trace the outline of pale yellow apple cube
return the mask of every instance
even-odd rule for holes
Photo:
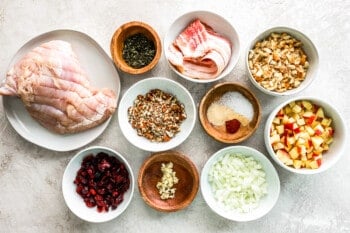
[[[321,122],[322,125],[326,127],[330,126],[332,122],[333,121],[329,118],[323,118]]]
[[[275,117],[272,122],[273,124],[280,125],[280,119],[277,117]]]
[[[300,126],[304,126],[305,125],[305,121],[304,118],[301,118],[297,119],[297,124]]]
[[[311,169],[317,169],[319,167],[317,161],[313,160],[315,161],[311,161],[309,165]]]
[[[293,163],[294,168],[299,169],[300,169],[302,165],[302,161],[300,160],[294,160]]]
[[[312,128],[312,127],[309,126],[305,126],[305,129],[307,133],[311,136],[313,136],[315,132]]]
[[[277,126],[276,127],[277,133],[279,134],[283,134],[284,132],[284,125],[279,125]]]
[[[284,143],[280,142],[276,143],[272,145],[275,152],[276,151],[282,149],[286,148],[285,147]]]
[[[303,99],[302,104],[307,110],[311,110],[313,106],[311,103],[311,102],[304,100]]]
[[[324,113],[323,108],[320,107],[320,109],[319,107],[316,113],[316,116],[320,118],[324,118]]]
[[[311,137],[311,139],[313,146],[315,149],[315,150],[319,149],[322,144],[324,141],[325,140],[321,137],[319,136],[315,136]]]
[[[300,105],[296,104],[292,107],[292,111],[295,113],[300,113],[302,111],[302,107]]]
[[[314,114],[312,111],[305,111],[302,116],[305,118],[309,118],[315,115]]]
[[[273,144],[281,141],[280,138],[279,134],[275,134],[271,136],[270,139],[270,143]]]
[[[290,156],[292,159],[296,159],[299,158],[298,148],[296,147],[294,147],[288,152]]]

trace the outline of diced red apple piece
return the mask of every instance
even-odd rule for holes
[[[318,133],[318,136],[322,134],[324,131],[324,130],[323,126],[319,123],[318,123],[313,127],[313,131],[314,129],[316,136]],[[318,131],[320,132],[315,132]]]
[[[293,164],[293,160],[290,158],[288,153],[284,150],[278,150],[276,153],[277,157],[285,164],[288,166]]]
[[[285,125],[284,123],[284,128],[288,130],[293,130],[295,126],[294,127],[294,123],[286,123]]]
[[[316,119],[316,115],[313,115],[309,117],[306,119],[306,124],[311,125],[312,127],[312,125]]]

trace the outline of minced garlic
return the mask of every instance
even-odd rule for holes
[[[162,163],[161,168],[161,170],[163,174],[161,181],[158,182],[156,186],[159,191],[160,197],[161,199],[166,200],[164,199],[174,198],[175,196],[175,194],[176,188],[173,188],[173,185],[178,183],[179,179],[176,177],[176,173],[177,172],[173,171],[173,164],[174,163],[170,162],[166,164]]]

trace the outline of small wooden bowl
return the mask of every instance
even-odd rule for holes
[[[199,110],[199,116],[201,124],[205,131],[212,137],[218,141],[225,143],[238,143],[243,141],[251,136],[256,130],[260,122],[261,118],[261,107],[257,99],[253,93],[245,87],[237,83],[229,82],[223,82],[225,83],[220,83],[214,86],[205,94],[200,103]],[[210,105],[214,102],[219,100],[225,93],[230,91],[234,92],[238,92],[242,94],[252,105],[254,110],[254,114],[252,119],[247,126],[241,126],[237,132],[233,134],[226,132],[225,126],[216,126],[209,122],[207,116],[207,112]]]
[[[144,201],[151,207],[159,211],[166,212],[174,212],[185,208],[191,204],[197,193],[199,186],[199,177],[197,169],[190,159],[181,153],[174,151],[167,151],[165,152],[159,152],[153,154],[145,160],[139,171],[138,180],[138,187]],[[173,186],[176,190],[174,198],[163,200],[161,198],[156,185],[161,179],[163,175],[161,168],[161,163],[168,163],[173,162],[173,169],[176,173],[176,176],[179,180],[179,182]]]
[[[158,62],[160,58],[162,52],[162,48],[160,39],[156,31],[149,25],[143,22],[136,21],[132,21],[124,24],[117,29],[112,38],[110,46],[111,55],[114,62],[117,67],[121,70],[126,73],[133,74],[140,74],[144,73],[153,69]],[[152,61],[147,65],[141,68],[136,69],[128,65],[123,58],[122,55],[124,44],[125,39],[137,33],[141,33],[154,42],[156,53]]]

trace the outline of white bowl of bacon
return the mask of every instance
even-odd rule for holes
[[[225,19],[221,16],[211,12],[203,11],[193,11],[185,14],[178,18],[170,27],[164,39],[164,53],[169,65],[173,71],[183,78],[187,80],[199,83],[206,83],[216,81],[223,78],[229,74],[237,63],[239,57],[240,47],[239,37],[234,27]]]

